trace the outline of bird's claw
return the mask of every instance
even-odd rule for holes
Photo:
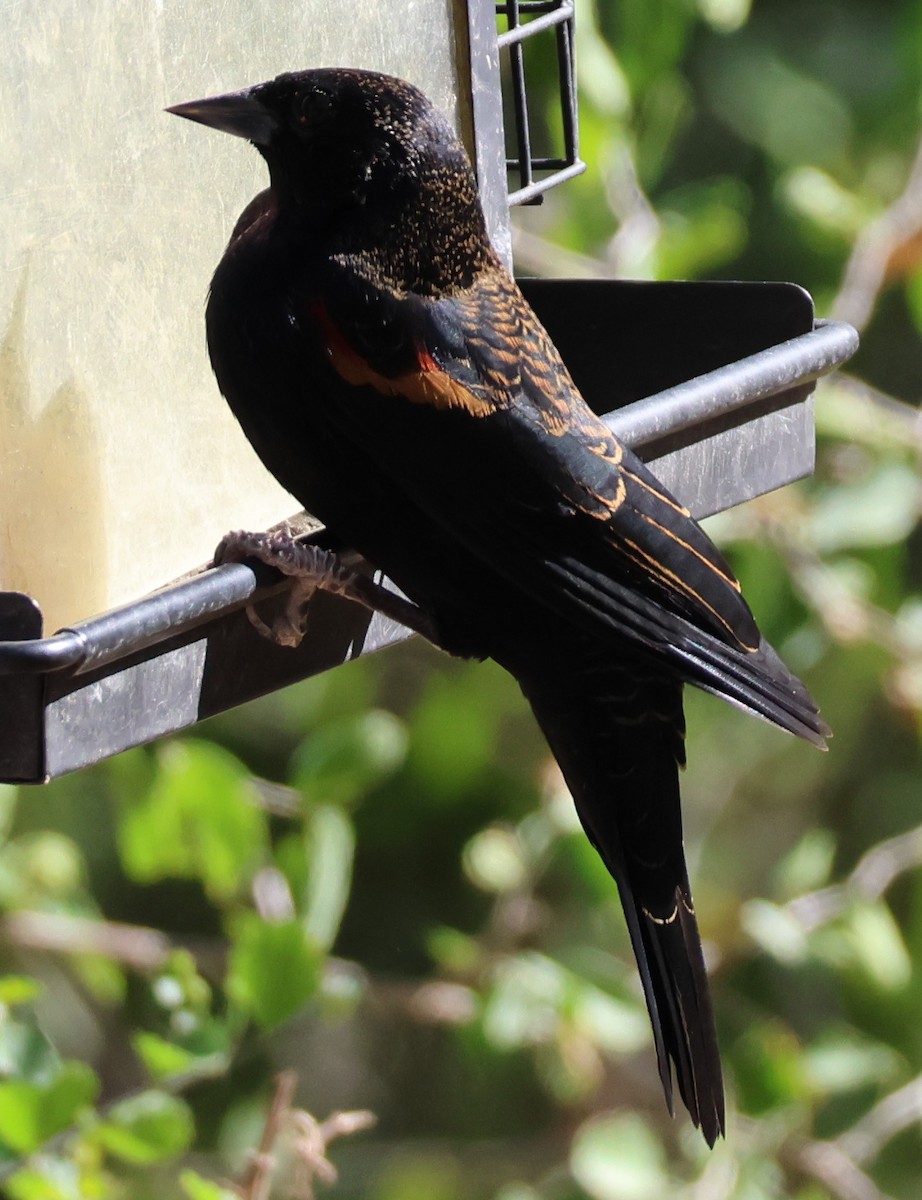
[[[356,572],[348,567],[333,553],[313,544],[296,541],[287,526],[270,532],[231,531],[222,539],[215,551],[213,565],[255,559],[294,579],[284,611],[269,624],[262,619],[251,604],[246,610],[249,620],[261,635],[280,645],[296,648],[303,639],[307,625],[307,605],[317,590],[328,591],[349,599],[358,600],[355,590]]]

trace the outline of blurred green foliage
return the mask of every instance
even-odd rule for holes
[[[268,1130],[279,1195],[310,1195],[311,1179],[344,1200],[731,1200],[916,1197],[922,1159],[922,752],[922,566],[919,393],[922,340],[922,169],[919,165],[922,6],[915,0],[607,0],[578,6],[584,176],[516,217],[516,254],[525,273],[793,279],[811,288],[820,309],[859,324],[864,346],[846,374],[817,391],[818,457],[816,478],[715,518],[710,527],[732,558],[765,631],[817,695],[837,735],[826,757],[697,693],[688,695],[690,764],[684,783],[688,852],[711,969],[730,1100],[728,1138],[710,1154],[686,1121],[663,1112],[648,1024],[612,884],[588,843],[515,685],[494,666],[454,663],[417,642],[350,666],[39,791],[0,788],[0,1172],[12,1200],[259,1196],[268,1160],[252,1157]],[[319,1150],[349,1125],[280,1127],[269,1107],[276,1072],[298,1072],[297,1103],[322,1121],[335,1109],[374,1111],[376,1130],[331,1144],[337,1184]],[[540,99],[554,62],[550,46],[525,59],[550,141],[556,132],[552,101]]]

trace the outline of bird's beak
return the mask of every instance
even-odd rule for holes
[[[169,107],[165,111],[203,124],[224,132],[245,138],[258,145],[268,144],[279,125],[276,118],[255,93],[256,89],[248,89],[243,91],[216,96]]]

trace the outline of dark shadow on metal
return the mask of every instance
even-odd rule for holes
[[[808,396],[816,379],[851,357],[858,344],[850,325],[814,321],[810,296],[790,284],[655,284],[612,281],[524,281],[522,286],[561,350],[586,398],[614,431],[637,450],[697,516],[707,514],[811,472],[813,461],[813,425]],[[308,634],[297,651],[274,646],[256,633],[243,610],[255,602],[265,617],[285,599],[288,583],[267,569],[232,563],[196,574],[141,599],[42,639],[40,612],[31,597],[0,593],[0,691],[0,779],[37,782],[181,728],[213,714],[406,637],[408,631],[353,604],[320,594],[312,603]]]

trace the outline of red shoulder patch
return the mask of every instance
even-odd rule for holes
[[[460,409],[477,418],[490,415],[495,409],[489,401],[471,392],[438,365],[424,346],[416,344],[417,367],[392,377],[383,375],[352,347],[346,336],[333,320],[323,302],[315,299],[309,305],[310,315],[321,332],[326,352],[332,366],[344,381],[354,386],[369,386],[382,394],[402,396],[411,403],[428,405],[437,409]]]

